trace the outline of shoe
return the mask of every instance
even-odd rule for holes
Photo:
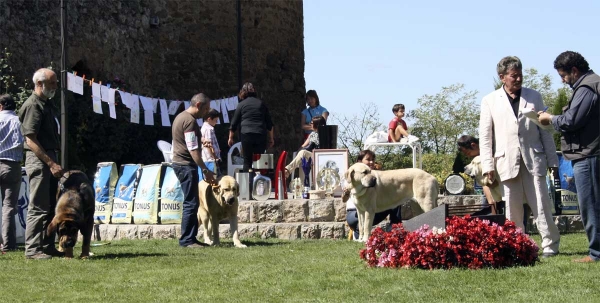
[[[578,263],[591,263],[598,262],[598,260],[595,260],[589,256],[586,256],[586,257],[579,259],[574,259],[573,262]]]
[[[37,260],[47,260],[52,258],[52,256],[44,253],[37,253],[33,255],[26,255],[25,257],[26,259]]]
[[[63,257],[65,256],[65,252],[58,251],[57,249],[51,249],[47,251],[46,250],[45,254],[55,257]]]
[[[206,246],[195,243],[192,243],[194,244],[185,245],[187,246],[183,246],[181,247],[188,248],[203,248]]]
[[[542,254],[542,258],[549,258],[554,257],[559,255],[559,252],[545,252]]]

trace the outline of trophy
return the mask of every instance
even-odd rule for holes
[[[326,196],[329,198],[333,197],[333,190],[337,188],[340,184],[340,177],[338,173],[334,170],[330,168],[324,168],[318,172],[316,180],[317,185],[318,189],[325,190]]]

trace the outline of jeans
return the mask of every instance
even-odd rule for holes
[[[582,221],[584,225],[587,237],[589,241],[589,254],[592,259],[596,260],[600,260],[600,174],[600,156],[594,156],[578,160],[572,162],[574,178]]]
[[[248,169],[252,168],[253,154],[263,154],[265,151],[267,143],[267,135],[265,134],[245,133],[241,135],[242,150],[244,161],[243,170],[248,173]]]
[[[184,198],[182,213],[181,230],[181,236],[179,240],[179,246],[187,246],[198,242],[196,238],[198,232],[199,224],[197,215],[199,207],[198,186],[199,181],[198,168],[196,165],[179,165],[173,163],[172,167],[180,183]]]
[[[0,160],[0,206],[2,209],[2,241],[4,249],[12,250],[16,249],[16,229],[15,218],[17,211],[17,207],[21,183],[21,166],[19,162],[4,160]]]
[[[380,212],[375,214],[374,219],[373,226],[377,225],[385,219],[389,215],[390,220],[390,224],[396,224],[402,222],[401,213],[401,206],[397,206],[396,208],[391,209]],[[358,214],[356,209],[347,210],[347,216],[346,220],[349,226],[354,232],[354,238],[358,239],[360,235],[359,233],[358,220]]]

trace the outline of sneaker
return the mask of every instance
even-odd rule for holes
[[[47,260],[52,258],[52,256],[44,253],[37,253],[33,255],[26,255],[25,257],[26,259],[37,260]]]
[[[202,245],[201,245],[197,243],[192,243],[194,244],[185,245],[187,246],[183,246],[181,247],[188,248],[203,248],[206,246]]]
[[[554,257],[559,255],[559,252],[545,252],[543,253],[542,254],[542,258],[549,258]]]

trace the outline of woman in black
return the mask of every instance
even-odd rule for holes
[[[268,109],[262,100],[256,98],[256,93],[252,83],[249,82],[244,84],[238,95],[239,102],[230,125],[228,145],[231,147],[234,143],[234,134],[239,128],[241,135],[242,150],[244,161],[243,170],[246,171],[252,167],[252,159],[253,154],[261,154],[265,152],[266,148],[272,147],[274,143],[273,130],[273,123]]]

